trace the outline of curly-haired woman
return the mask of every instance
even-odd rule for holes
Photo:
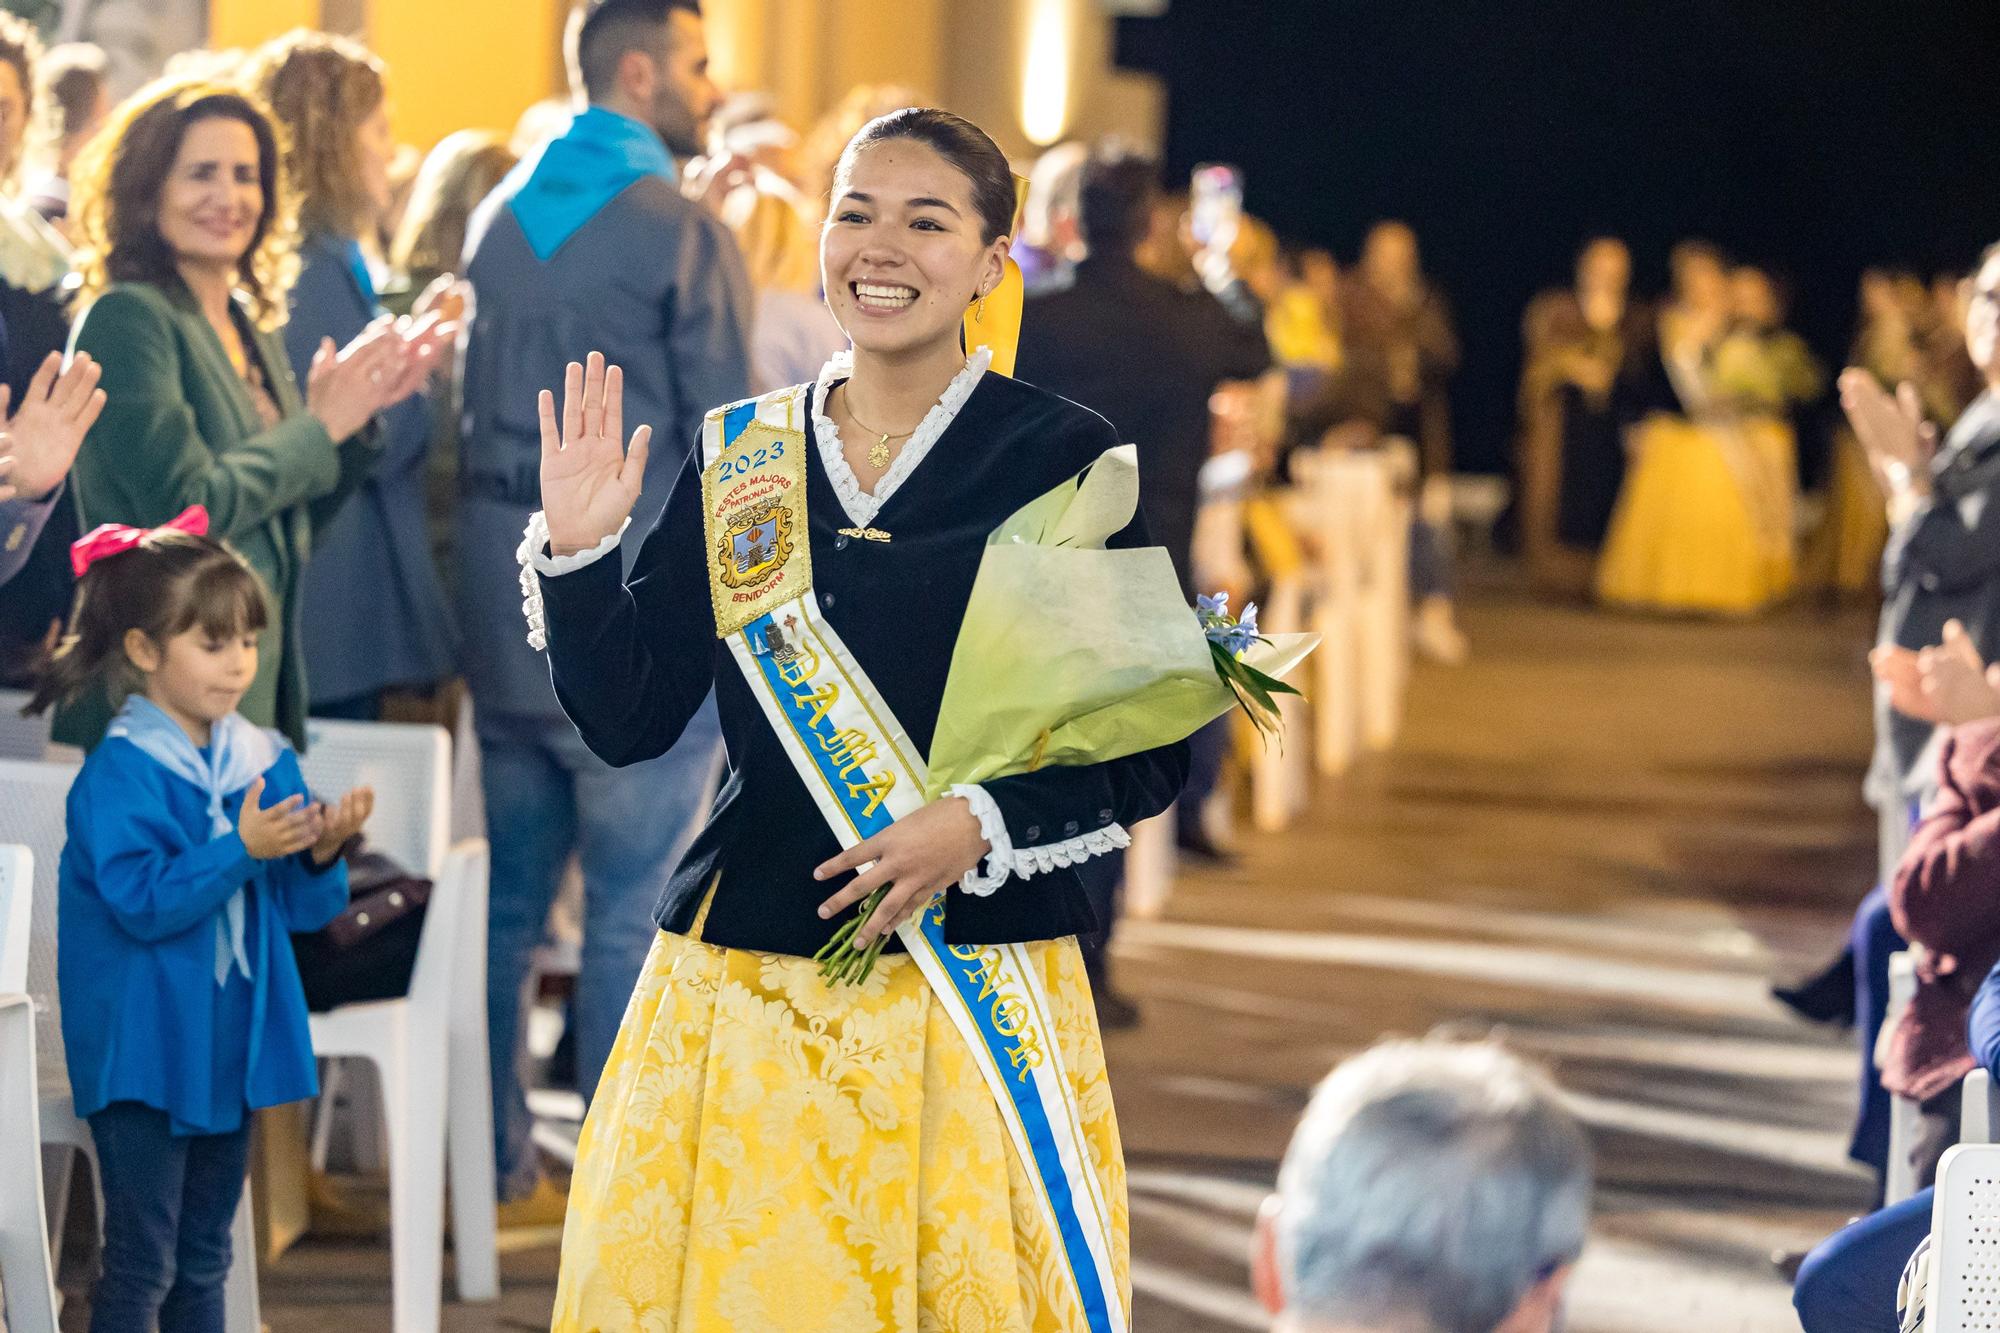
[[[194,503],[208,508],[212,532],[239,550],[269,588],[274,614],[261,634],[259,671],[239,710],[255,724],[278,727],[302,745],[307,691],[297,612],[300,580],[315,539],[382,452],[375,416],[414,393],[438,355],[435,328],[405,334],[377,324],[339,349],[327,338],[316,352],[301,391],[276,332],[297,266],[293,201],[275,123],[259,100],[233,87],[194,80],[163,80],[125,102],[77,161],[72,204],[81,284],[71,346],[105,365],[106,409],[84,443],[73,472],[82,522],[157,526]],[[58,715],[55,732],[69,743],[94,745],[110,716],[109,700],[90,695]]]
[[[352,499],[316,541],[302,587],[302,632],[311,687],[308,704],[315,715],[376,720],[387,689],[430,690],[453,673],[454,647],[449,612],[429,547],[425,515],[425,472],[433,431],[429,395],[418,391],[382,416],[382,451]],[[275,39],[253,55],[245,77],[269,105],[288,143],[287,166],[300,203],[300,267],[282,337],[295,375],[304,378],[321,340],[354,338],[384,313],[378,295],[381,257],[371,252],[390,202],[390,163],[394,153],[383,62],[349,39],[300,28]],[[446,283],[428,293],[433,301],[449,289]]]

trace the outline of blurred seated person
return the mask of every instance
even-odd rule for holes
[[[36,127],[23,194],[27,204],[64,235],[70,197],[68,171],[78,151],[107,118],[113,105],[108,82],[108,58],[102,49],[89,43],[66,43],[50,49],[41,60],[38,72]]]
[[[1796,576],[1793,534],[1797,479],[1795,433],[1772,405],[1767,380],[1775,377],[1759,354],[1763,342],[1752,332],[1740,332],[1729,274],[1720,252],[1703,241],[1678,245],[1672,255],[1673,293],[1658,319],[1659,409],[1631,430],[1631,460],[1596,572],[1596,594],[1606,603],[1636,609],[1681,613],[1740,614],[1762,610],[1791,592]]]
[[[1588,1236],[1593,1169],[1588,1139],[1547,1078],[1496,1045],[1428,1041],[1388,1041],[1343,1062],[1319,1085],[1283,1158],[1276,1192],[1259,1214],[1253,1253],[1253,1282],[1260,1300],[1277,1319],[1275,1333],[1554,1333],[1563,1326],[1564,1291]]]
[[[1732,325],[1716,349],[1716,375],[1723,388],[1747,411],[1779,418],[1796,431],[1802,412],[1823,394],[1826,381],[1824,369],[1799,335],[1784,326],[1784,301],[1777,283],[1764,269],[1741,264],[1729,276]]]
[[[1819,1244],[1801,1263],[1794,1286],[1794,1306],[1805,1333],[1919,1333],[1925,1327],[1930,1268],[1929,1242],[1935,1187],[1927,1187],[1908,1198],[1854,1221]],[[1961,1062],[1967,1069],[1983,1068],[2000,1080],[2000,966],[1983,974],[1974,972],[1954,983],[1954,989],[1971,992],[1963,1042],[1968,1053]],[[1986,833],[1971,820],[1945,836],[1979,839]]]
[[[1546,592],[1581,593],[1588,589],[1596,557],[1606,535],[1626,470],[1625,433],[1645,410],[1652,377],[1653,331],[1649,313],[1630,298],[1631,260],[1628,248],[1617,238],[1600,237],[1588,242],[1577,256],[1573,286],[1540,293],[1523,317],[1524,366],[1519,393],[1518,477],[1523,551],[1532,581]]]
[[[432,559],[425,519],[424,479],[432,440],[432,411],[427,393],[421,388],[379,417],[379,454],[352,497],[316,537],[301,585],[301,624],[313,716],[379,722],[390,690],[430,695],[455,671],[456,646],[450,611]],[[304,379],[325,340],[344,345],[385,315],[379,294],[386,271],[375,238],[390,202],[391,139],[385,66],[369,50],[345,38],[299,28],[266,44],[252,60],[247,76],[272,108],[289,144],[288,173],[300,200],[299,271],[290,291],[283,339],[294,376]],[[451,290],[449,282],[430,289],[415,317],[430,316]]]

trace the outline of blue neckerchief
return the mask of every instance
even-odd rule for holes
[[[173,774],[193,784],[207,796],[211,838],[228,834],[234,826],[222,810],[226,798],[245,789],[277,760],[280,742],[235,712],[213,724],[209,749],[199,749],[178,723],[143,694],[130,694],[107,730],[107,736],[126,738]],[[240,886],[228,901],[223,918],[217,921],[215,975],[218,986],[226,981],[232,962],[248,980],[251,975],[245,944],[245,892]]]
[[[379,312],[380,308],[379,295],[373,273],[357,240],[349,239],[343,243],[343,255],[352,276],[370,309]]]
[[[643,177],[653,175],[670,182],[678,178],[674,162],[657,133],[640,122],[594,105],[574,117],[566,131],[515,167],[506,184],[513,186],[510,206],[536,258],[545,261],[614,197]]]

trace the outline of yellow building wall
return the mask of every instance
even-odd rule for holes
[[[399,140],[426,149],[454,130],[471,127],[510,132],[519,113],[535,102],[566,91],[560,47],[568,0],[371,0],[366,40],[389,65],[394,119]]]
[[[366,0],[358,36],[389,65],[393,120],[399,140],[426,149],[453,130],[475,126],[509,132],[521,111],[536,101],[565,91],[560,39],[570,0]],[[322,0],[210,0],[210,44],[217,47],[252,46],[293,28],[323,26],[329,6]]]
[[[724,89],[761,89],[773,94],[780,115],[802,131],[858,83],[897,83],[984,126],[1010,155],[1025,161],[1039,151],[1024,122],[1023,95],[1035,34],[1042,34],[1040,70],[1059,69],[1058,84],[1041,83],[1042,98],[1061,96],[1063,138],[1089,138],[1115,132],[1156,147],[1162,132],[1162,99],[1155,80],[1110,68],[1112,21],[1093,0],[711,0],[704,6],[713,71]],[[330,14],[363,15],[357,34],[389,63],[395,127],[401,140],[425,149],[452,130],[475,126],[507,131],[526,106],[565,90],[559,40],[571,0],[210,0],[212,46],[251,45],[295,26],[321,26]]]

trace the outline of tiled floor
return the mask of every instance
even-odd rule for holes
[[[1862,1203],[1866,1187],[1841,1161],[1853,1063],[1844,1043],[1789,1021],[1764,994],[1768,975],[1800,971],[1834,942],[1870,874],[1872,825],[1856,794],[1868,744],[1863,617],[1794,610],[1767,622],[1719,625],[1635,621],[1542,607],[1495,588],[1472,600],[1473,664],[1456,672],[1419,669],[1400,746],[1321,786],[1309,818],[1288,836],[1252,840],[1238,868],[1186,875],[1163,920],[1127,923],[1119,951],[1120,982],[1145,1005],[1144,1025],[1108,1043],[1131,1167],[1138,1328],[1146,1333],[1263,1328],[1245,1289],[1248,1224],[1311,1084],[1340,1056],[1386,1033],[1496,1029],[1551,1064],[1595,1133],[1601,1156],[1598,1236],[1574,1286],[1574,1333],[1723,1333],[1796,1328],[1767,1251],[1816,1239]],[[388,1329],[386,1247],[307,1242],[263,1274],[266,1316],[275,1333],[369,1333]],[[447,1331],[545,1328],[555,1271],[552,1250],[510,1253],[498,1306],[446,1305]]]

